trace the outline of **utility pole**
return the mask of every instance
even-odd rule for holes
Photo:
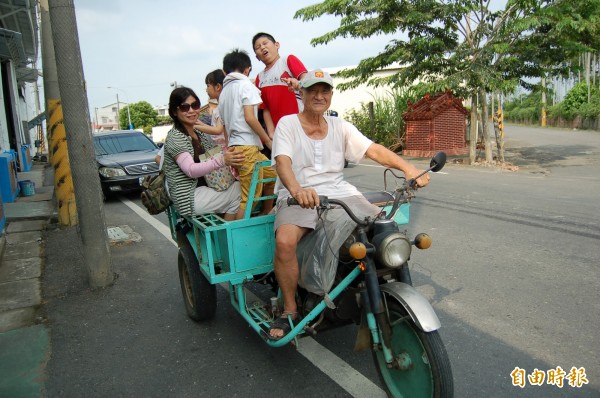
[[[98,131],[98,114],[97,116],[98,108],[96,107],[94,108],[95,112],[95,130]]]
[[[53,27],[52,31],[60,91],[64,114],[64,122],[67,133],[67,139],[70,149],[69,153],[77,204],[80,234],[88,276],[89,285],[93,288],[106,287],[114,281],[111,263],[111,256],[106,228],[100,183],[97,168],[91,130],[87,95],[84,88],[85,84],[73,0],[48,0],[50,19]]]
[[[117,107],[117,111],[115,120],[117,124],[117,130],[119,130],[121,129],[120,124],[120,104],[119,97],[118,93],[116,93]]]
[[[106,88],[122,91],[126,96],[126,101],[127,108],[126,106],[127,111],[128,123],[128,128],[129,130],[133,130],[133,125],[131,121],[131,115],[130,110],[131,102],[129,101],[129,97],[127,93],[123,90],[119,88],[111,86],[109,86]],[[118,92],[117,94],[117,97],[118,109],[119,107]],[[119,130],[120,128],[120,111],[119,114],[119,118],[118,116],[119,122]]]
[[[54,183],[57,202],[57,210],[58,222],[64,226],[73,226],[77,224],[77,213],[75,196],[66,140],[66,134],[63,122],[63,114],[59,88],[49,11],[48,0],[40,0],[41,32],[43,79],[46,110],[46,128],[48,136],[48,151],[50,163],[54,169]]]

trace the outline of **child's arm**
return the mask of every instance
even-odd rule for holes
[[[300,88],[300,83],[304,78],[307,72],[307,69],[303,63],[296,56],[289,54],[286,60],[287,65],[289,69],[292,73],[292,78],[282,79],[288,86],[289,91],[298,91]]]
[[[272,142],[268,135],[264,130],[255,115],[254,108],[257,105],[244,105],[244,117],[246,122],[252,129],[260,138],[269,149],[273,148],[272,147]]]
[[[194,125],[194,129],[195,128],[202,132],[206,134],[213,135],[219,135],[223,133],[224,129],[222,123],[221,124],[220,120],[216,126],[209,125],[204,123],[200,121],[199,121]]]
[[[267,131],[268,134],[271,139],[273,139],[275,128],[270,112],[266,107],[263,111],[263,118]]]

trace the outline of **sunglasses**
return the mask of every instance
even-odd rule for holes
[[[190,109],[195,110],[201,109],[200,108],[201,105],[199,101],[196,101],[190,104],[188,103],[183,103],[178,106],[178,109],[183,112],[188,112]]]

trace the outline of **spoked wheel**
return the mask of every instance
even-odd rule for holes
[[[179,276],[184,302],[188,316],[195,321],[201,321],[211,319],[214,317],[216,310],[217,297],[216,292],[216,285],[212,285],[201,272],[199,266],[198,261],[191,247],[186,245],[179,248],[178,261]]]
[[[423,397],[448,398],[453,397],[453,379],[450,363],[443,343],[437,331],[429,332],[424,332],[416,326],[401,304],[389,299],[388,304],[389,313],[392,326],[392,344],[393,352],[398,360],[399,368],[388,368],[382,351],[373,351],[374,361],[380,376],[389,396],[394,397]]]

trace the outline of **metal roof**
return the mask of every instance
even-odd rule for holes
[[[38,37],[37,0],[0,0],[0,59],[10,59],[19,66],[24,66],[36,60],[38,53]]]

